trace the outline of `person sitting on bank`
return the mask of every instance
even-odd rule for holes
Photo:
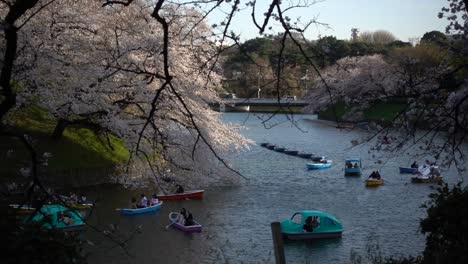
[[[184,188],[179,184],[177,184],[175,193],[179,193],[177,194],[181,193],[184,193]]]
[[[131,199],[130,208],[132,209],[136,209],[138,208],[137,201],[135,197],[132,197]]]
[[[193,216],[191,212],[190,211],[187,217],[185,222],[185,226],[191,226],[195,224],[193,218]]]
[[[159,201],[156,194],[153,194],[151,199],[150,201],[150,205],[153,206],[158,204],[159,202]]]
[[[141,197],[140,204],[137,205],[138,208],[144,208],[148,206],[148,200],[145,194],[141,194]]]
[[[418,168],[418,165],[416,161],[415,160],[411,166],[411,168]]]
[[[312,216],[310,216],[306,218],[305,223],[303,226],[303,231],[306,232],[313,232],[313,229]]]

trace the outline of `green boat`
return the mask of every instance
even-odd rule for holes
[[[302,211],[294,213],[290,220],[281,221],[281,231],[284,238],[291,240],[306,240],[341,237],[343,230],[342,224],[334,217],[321,211]]]
[[[32,224],[37,223],[42,223],[42,227],[46,229],[55,229],[63,231],[75,231],[84,229],[85,225],[83,219],[83,215],[79,212],[71,210],[68,208],[61,205],[45,205],[31,218],[33,219],[26,218],[26,223]]]

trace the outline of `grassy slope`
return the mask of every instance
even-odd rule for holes
[[[105,138],[96,136],[91,130],[83,128],[71,128],[66,130],[61,140],[55,141],[50,138],[56,122],[44,111],[36,107],[31,107],[24,111],[15,113],[12,117],[13,122],[18,131],[32,136],[37,153],[41,154],[48,151],[53,156],[49,159],[47,170],[53,171],[76,168],[86,168],[109,167],[124,162],[130,156],[121,139],[112,136],[111,141],[114,151],[109,147]],[[26,167],[28,163],[28,153],[19,141],[11,138],[0,137],[0,175],[15,175],[19,168]]]

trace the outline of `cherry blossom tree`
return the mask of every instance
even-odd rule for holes
[[[464,80],[449,86],[445,85],[443,81],[448,77],[466,67],[466,64],[456,65],[451,64],[439,46],[421,46],[416,48],[405,48],[398,50],[388,58],[379,55],[356,57],[349,57],[339,60],[337,64],[326,69],[322,74],[324,81],[318,80],[308,97],[313,103],[309,111],[319,111],[329,107],[333,108],[336,103],[340,102],[345,104],[349,110],[343,118],[348,121],[357,121],[362,120],[363,111],[380,102],[399,102],[402,107],[390,123],[378,128],[370,138],[360,139],[365,142],[379,135],[391,135],[394,140],[387,148],[393,151],[404,151],[413,146],[421,147],[425,155],[430,154],[436,159],[443,161],[444,166],[449,166],[454,162],[458,169],[464,170],[464,162],[466,147],[465,137],[468,131],[467,113],[468,107],[468,84]],[[427,129],[422,132],[419,128]]]

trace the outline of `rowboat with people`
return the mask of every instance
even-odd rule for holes
[[[323,160],[319,162],[309,163],[307,163],[306,166],[309,170],[319,169],[323,169],[330,168],[332,165],[332,161],[330,160]]]
[[[290,240],[307,240],[342,237],[343,228],[342,224],[333,216],[320,211],[311,210],[309,211],[301,211],[294,213],[292,218],[281,222],[281,232],[284,237]]]
[[[376,187],[380,185],[383,185],[384,184],[384,180],[382,179],[367,179],[366,182],[366,186],[369,187]]]
[[[164,194],[158,194],[157,196],[159,200],[176,200],[195,199],[202,199],[204,194],[204,190],[191,190],[193,191],[188,191],[180,193]]]
[[[175,212],[171,212],[169,215],[169,219],[171,223],[166,227],[170,226],[174,228],[185,232],[192,233],[198,233],[202,231],[202,225],[194,220],[192,220],[193,224],[187,226],[183,224],[185,222],[180,220],[185,218],[179,213]]]
[[[149,206],[141,208],[125,208],[121,209],[121,208],[116,209],[118,212],[119,210],[122,215],[133,215],[140,214],[151,213],[159,211],[163,202],[160,202],[152,206]]]

